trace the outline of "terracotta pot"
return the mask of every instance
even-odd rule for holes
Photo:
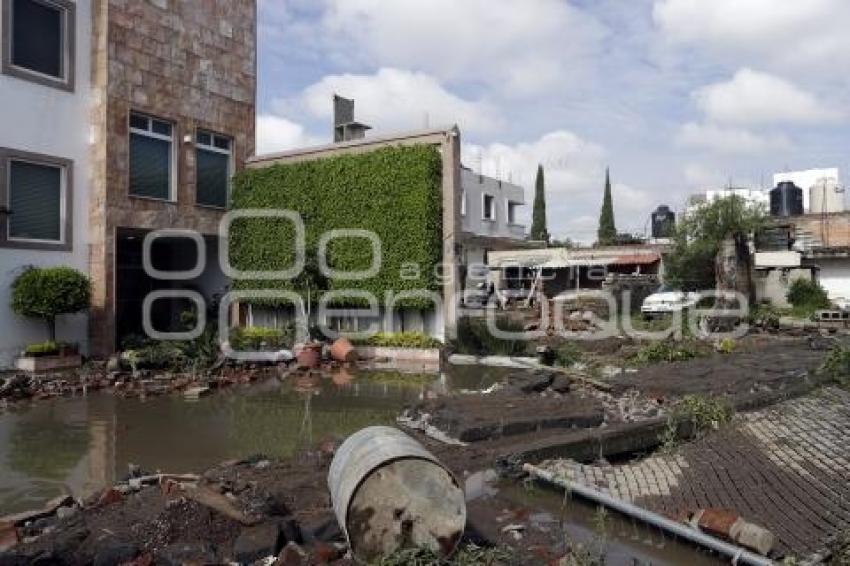
[[[315,369],[320,365],[321,359],[321,344],[309,344],[300,349],[296,356],[296,358],[299,368],[306,369]]]
[[[340,362],[354,362],[357,358],[357,353],[351,342],[346,338],[338,338],[333,344],[330,350],[330,354],[333,359]]]

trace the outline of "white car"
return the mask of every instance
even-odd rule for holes
[[[667,286],[663,286],[657,291],[646,298],[642,304],[641,309],[642,314],[647,317],[651,316],[667,314],[680,311],[686,308],[692,307],[696,305],[701,295],[697,292],[687,292],[675,290]]]

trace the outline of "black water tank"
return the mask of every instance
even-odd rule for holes
[[[660,205],[652,214],[652,238],[668,238],[672,236],[675,225],[675,214],[667,205]]]
[[[790,181],[785,181],[779,183],[775,188],[770,191],[770,215],[775,216],[784,217],[802,215],[804,211],[803,204],[803,190]]]

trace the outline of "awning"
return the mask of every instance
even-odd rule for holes
[[[541,267],[545,268],[558,269],[574,267],[583,267],[604,266],[612,264],[614,262],[614,258],[591,258],[576,258],[568,259],[564,258],[554,259],[548,262],[544,263]]]
[[[610,264],[617,265],[650,265],[659,262],[661,258],[659,254],[638,254],[634,255],[630,255],[620,256],[614,259]]]

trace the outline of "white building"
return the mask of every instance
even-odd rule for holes
[[[743,200],[748,206],[761,206],[767,213],[769,210],[769,192],[758,189],[742,188],[709,189],[703,192],[691,195],[687,200],[685,211],[685,215],[690,214],[699,207],[706,204],[710,204],[720,199],[734,196]]]
[[[812,169],[799,171],[776,173],[773,177],[773,187],[782,182],[790,181],[803,190],[803,203],[805,212],[840,212],[844,210],[844,193],[840,185],[838,168],[826,168],[822,169]]]
[[[10,283],[27,266],[69,266],[85,272],[88,268],[89,166],[91,46],[91,0],[22,3],[0,0],[3,8],[1,17],[11,18],[11,5],[23,7],[13,21],[0,21],[2,32],[0,75],[0,238],[0,336],[7,338],[0,341],[0,367],[9,366],[25,344],[47,340],[44,322],[17,317],[10,309]],[[57,339],[78,342],[83,351],[87,351],[87,314],[60,317],[57,321]]]
[[[464,265],[487,264],[486,253],[495,249],[501,249],[526,239],[526,228],[522,221],[525,203],[525,192],[523,187],[494,178],[478,174],[465,167],[461,171],[462,199],[461,209],[462,225],[465,240],[463,261]]]

